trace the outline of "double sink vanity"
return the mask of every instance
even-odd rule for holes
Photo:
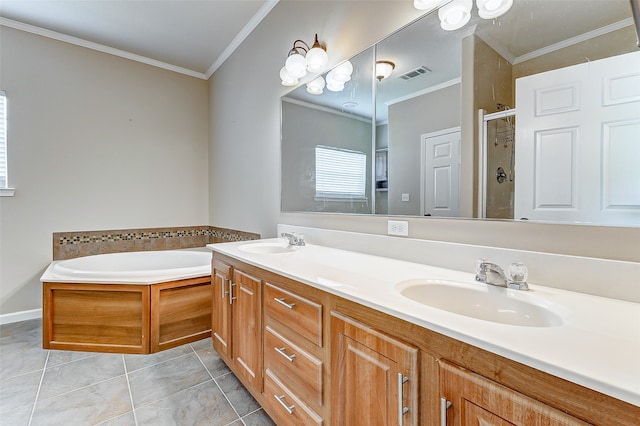
[[[213,318],[212,333],[214,348],[278,425],[323,424],[411,425],[510,424],[573,424],[632,425],[640,420],[640,304],[532,284],[527,291],[491,285],[476,280],[473,262],[466,272],[313,244],[291,245],[285,238],[212,245]]]

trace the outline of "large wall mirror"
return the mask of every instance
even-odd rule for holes
[[[474,7],[470,23],[456,31],[443,31],[436,12],[426,15],[322,76],[326,85],[320,90],[301,85],[282,98],[282,210],[286,212],[315,212],[508,219],[640,227],[640,52],[629,0],[516,0],[509,13],[492,20],[480,20]]]

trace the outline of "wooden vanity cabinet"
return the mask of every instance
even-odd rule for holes
[[[451,426],[464,426],[489,425],[498,426],[521,425],[570,426],[584,426],[589,424],[558,410],[470,371],[445,361],[440,361],[441,405],[441,415],[445,421],[440,424]]]
[[[261,280],[238,269],[224,262],[214,259],[212,276],[213,290],[212,335],[214,347],[225,360],[236,367],[235,371],[244,377],[245,383],[261,392],[263,384],[262,377],[262,315]]]
[[[375,425],[415,425],[418,421],[418,350],[414,347],[373,329],[338,312],[331,311],[331,343],[332,347],[331,362],[332,390],[331,420],[333,425],[349,426],[358,424]]]
[[[213,340],[215,349],[270,416],[279,426],[316,425],[409,425],[440,426],[442,397],[453,404],[446,409],[446,426],[477,425],[595,425],[638,426],[640,407],[633,405],[387,314],[214,252],[212,281],[214,285]]]
[[[278,283],[264,281],[264,315],[265,319],[264,340],[265,394],[268,410],[278,425],[322,425],[327,412],[325,402],[326,349],[324,343],[323,304],[302,288],[278,280]]]
[[[231,348],[231,335],[232,331],[231,326],[231,304],[229,298],[232,274],[232,267],[228,264],[215,259],[212,262],[212,333],[213,347],[220,355],[228,360],[232,359]]]

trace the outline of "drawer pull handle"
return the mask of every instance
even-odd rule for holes
[[[447,426],[447,411],[452,405],[453,404],[444,397],[441,397],[440,402],[440,425],[443,426]]]
[[[280,298],[274,298],[275,301],[289,309],[294,309],[295,305],[295,303],[287,303],[286,304],[284,296]]]
[[[403,406],[403,384],[410,380],[408,377],[404,377],[402,373],[398,373],[397,380],[398,378],[398,425],[403,426],[404,424],[404,415],[409,412],[409,408]]]
[[[274,350],[288,360],[288,361],[293,362],[296,356],[295,354],[287,355],[285,351],[285,347],[280,348],[274,347]]]
[[[228,290],[229,298],[229,304],[232,305],[234,300],[235,300],[238,298],[233,296],[233,287],[235,287],[237,285],[233,283],[231,279],[228,280],[229,288],[229,292]]]
[[[295,407],[295,405],[293,405],[287,406],[285,402],[284,401],[285,395],[278,396],[274,394],[274,397],[280,404],[289,414],[293,414],[293,411]]]
[[[225,277],[221,277],[222,281],[221,290],[221,298],[224,299],[227,294],[229,294],[226,290],[225,292],[225,288],[227,280]]]

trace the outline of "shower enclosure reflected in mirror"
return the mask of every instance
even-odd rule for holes
[[[315,212],[522,219],[562,222],[640,226],[640,168],[634,167],[640,159],[640,149],[636,135],[640,133],[640,76],[635,73],[638,51],[629,0],[587,0],[547,2],[518,0],[507,14],[493,20],[483,20],[474,15],[467,26],[451,33],[442,30],[435,12],[421,18],[350,60],[354,66],[353,78],[344,84],[343,91],[311,95],[301,86],[282,98],[282,210],[290,212]],[[576,74],[571,66],[598,67],[602,58],[634,56],[600,82],[584,80],[573,90],[562,74]],[[355,181],[344,181],[344,171],[331,176],[319,169],[317,145],[333,148],[333,158],[359,160]],[[584,128],[575,119],[577,109],[612,93],[600,114],[604,121]],[[376,60],[392,63],[391,75],[378,79],[373,71]],[[529,87],[526,97],[520,83],[535,75],[549,76],[541,85]],[[332,178],[338,195],[321,189],[318,172],[323,182]],[[556,102],[557,115],[549,108],[540,115],[535,103]],[[586,148],[583,141],[586,134],[605,135]],[[580,212],[585,199],[590,199],[589,214]],[[584,151],[601,152],[598,157],[584,158]],[[354,189],[350,186],[364,176],[365,183]],[[613,213],[598,217],[595,210]],[[488,118],[486,136],[483,130],[484,118]],[[566,90],[548,91],[556,86]],[[543,115],[548,122],[538,122]]]

